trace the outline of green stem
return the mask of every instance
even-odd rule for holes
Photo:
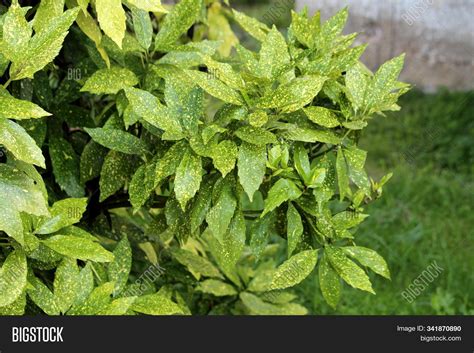
[[[243,97],[246,104],[250,109],[251,106],[251,102],[249,97],[245,91],[242,91],[240,92]]]
[[[115,105],[115,101],[111,101],[113,102],[109,102],[103,109],[99,115],[94,118],[95,123],[98,124],[100,123],[103,117],[108,111],[109,110]]]
[[[3,89],[4,87],[6,89],[12,81],[10,77],[7,82],[3,85]]]

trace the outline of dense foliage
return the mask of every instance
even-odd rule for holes
[[[329,305],[336,308],[343,283],[374,294],[367,269],[390,279],[389,269],[380,254],[356,244],[356,228],[368,215],[363,213],[366,204],[380,197],[389,175],[376,182],[365,171],[366,152],[357,147],[361,132],[376,113],[398,109],[397,99],[408,90],[408,85],[397,81],[405,57],[396,57],[373,74],[358,61],[366,46],[352,46],[357,34],[342,35],[347,8],[322,24],[319,13],[309,18],[306,12],[293,13],[287,39],[278,31],[215,0],[182,0],[174,7],[162,6],[159,0],[65,0],[41,0],[22,7],[14,0],[9,8],[0,8],[0,70],[4,84],[0,89],[0,142],[3,156],[0,166],[0,262],[0,313],[5,314],[41,313],[52,314],[303,314],[307,312],[291,289],[309,276],[318,276],[322,295]],[[261,44],[257,53],[240,45],[231,25],[238,25]]]

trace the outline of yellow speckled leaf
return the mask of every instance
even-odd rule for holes
[[[111,67],[113,68],[99,70],[94,73],[85,83],[81,90],[83,92],[89,92],[95,94],[116,94],[119,90],[135,86],[139,81],[135,74],[128,69],[116,67]]]
[[[125,36],[126,26],[126,19],[125,12],[123,8],[120,0],[96,0],[96,10],[98,19],[100,26],[106,35],[107,35],[122,49],[122,42]]]

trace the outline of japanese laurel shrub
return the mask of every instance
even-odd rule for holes
[[[374,294],[367,271],[391,278],[384,259],[371,249],[357,246],[355,229],[368,215],[363,212],[368,203],[380,197],[389,175],[376,182],[365,171],[366,152],[356,147],[362,131],[375,114],[398,109],[397,99],[409,89],[407,84],[396,81],[403,65],[403,55],[385,63],[374,75],[358,61],[366,46],[352,46],[357,34],[341,35],[348,14],[346,8],[321,25],[319,14],[293,13],[287,36],[215,0],[182,0],[174,6],[162,6],[159,0],[67,0],[13,1],[10,7],[0,7],[0,142],[2,154],[0,168],[0,314],[10,314],[153,314],[307,314],[291,288],[308,277],[318,281],[323,298],[335,309],[343,283]],[[260,43],[260,50],[254,53],[241,45],[231,26],[239,26]]]

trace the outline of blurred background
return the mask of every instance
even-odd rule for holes
[[[372,216],[360,227],[357,238],[359,245],[366,245],[375,249],[386,258],[392,273],[392,282],[373,277],[376,297],[346,287],[336,313],[323,302],[316,279],[310,277],[298,288],[306,299],[306,304],[313,314],[395,315],[412,314],[429,314],[438,315],[455,314],[474,315],[474,187],[473,183],[474,159],[474,0],[274,0],[232,0],[232,5],[270,25],[274,24],[284,32],[291,21],[291,9],[301,9],[307,5],[311,13],[320,9],[324,20],[348,4],[351,13],[346,33],[360,32],[360,41],[371,44],[362,60],[370,69],[376,69],[385,61],[404,52],[408,53],[402,79],[413,84],[415,89],[401,99],[402,110],[374,120],[365,131],[361,147],[369,152],[368,167],[370,173],[375,179],[393,170],[394,176],[384,190],[384,196],[366,210]],[[412,303],[404,299],[402,293],[434,260],[443,270]],[[242,34],[242,41],[249,47],[256,44]]]

